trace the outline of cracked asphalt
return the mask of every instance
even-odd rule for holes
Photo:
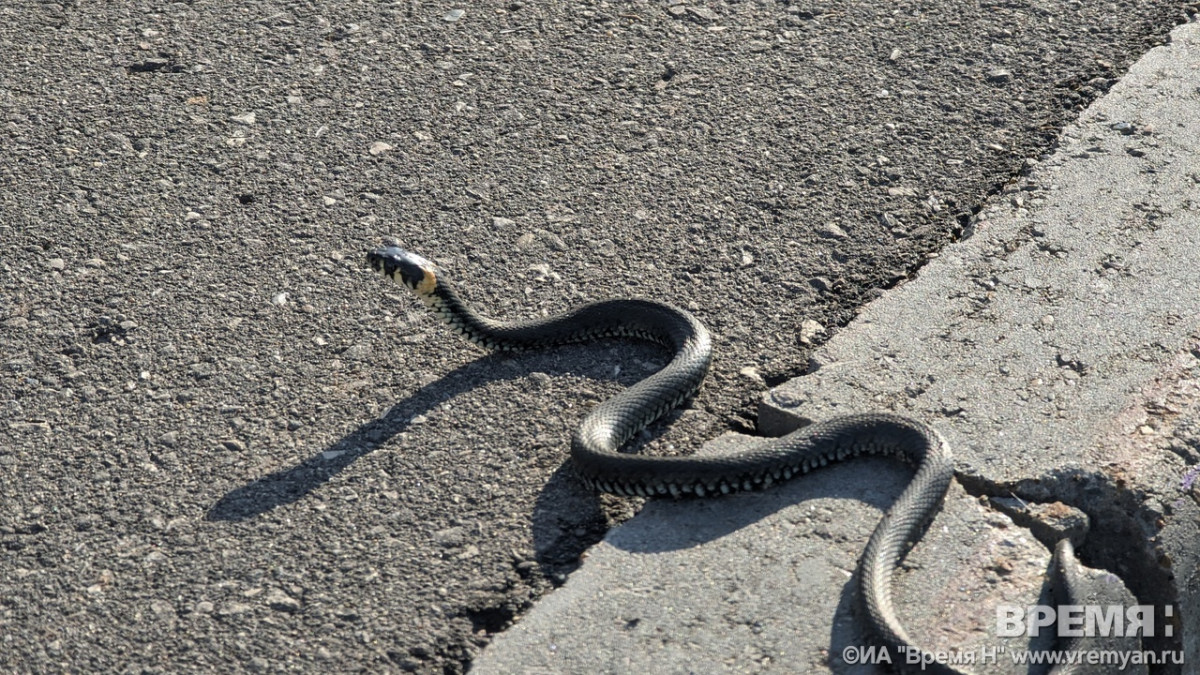
[[[342,671],[463,672],[486,642],[572,572],[584,551],[638,504],[586,494],[563,465],[570,431],[588,407],[663,363],[655,347],[616,342],[517,356],[486,356],[456,339],[400,291],[368,272],[362,254],[385,239],[398,241],[449,268],[472,302],[503,318],[554,312],[586,300],[630,294],[689,306],[714,333],[719,358],[700,398],[639,442],[647,452],[687,452],[726,429],[754,430],[754,404],[763,390],[805,370],[809,354],[869,300],[908,276],[957,235],[982,203],[1051,150],[1059,130],[1192,9],[1181,2],[895,2],[783,2],[502,4],[197,2],[33,3],[0,7],[0,123],[0,433],[0,669],[18,672]]]

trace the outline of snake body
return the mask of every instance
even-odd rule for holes
[[[661,457],[619,453],[619,448],[636,433],[696,393],[712,362],[712,343],[707,329],[688,312],[666,304],[644,300],[615,300],[591,303],[550,318],[505,323],[481,316],[464,303],[442,271],[426,259],[394,246],[368,253],[368,263],[377,271],[412,291],[460,335],[490,350],[524,350],[622,335],[653,341],[670,349],[674,356],[664,368],[595,407],[584,419],[572,438],[571,460],[582,481],[596,490],[627,496],[707,496],[762,489],[834,462],[861,455],[893,456],[916,468],[914,477],[876,527],[861,557],[858,574],[866,624],[879,645],[888,649],[893,663],[901,666],[914,654],[924,654],[903,629],[894,609],[891,590],[893,573],[910,545],[915,544],[942,503],[954,475],[949,447],[936,431],[921,422],[897,414],[877,413],[846,415],[816,423],[732,457]],[[923,672],[959,673],[949,666],[927,660]]]

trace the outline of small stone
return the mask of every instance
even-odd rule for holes
[[[205,217],[203,215],[197,212],[193,211],[188,211],[185,215],[185,221],[192,222],[201,220]]]
[[[193,609],[197,613],[207,614],[213,612],[214,608],[214,603],[207,601],[200,601],[195,604]]]
[[[275,305],[281,307],[285,306],[288,303],[289,295],[287,292],[279,292],[272,297],[271,302]]]
[[[537,238],[535,234],[527,232],[518,237],[515,245],[518,251],[529,251],[533,249],[537,242]]]
[[[749,366],[741,369],[739,373],[741,376],[760,386],[765,386],[766,382],[759,371],[757,367]]]
[[[461,526],[444,529],[434,533],[434,541],[439,545],[447,548],[451,548],[461,546],[465,540],[465,529]]]
[[[889,187],[886,193],[890,196],[900,196],[913,197],[917,196],[917,192],[914,188],[905,186],[901,186],[897,187]]]
[[[894,62],[898,60],[902,54],[902,50],[898,48],[894,48],[890,53],[888,60]]]
[[[833,223],[829,223],[819,228],[819,233],[823,236],[841,240],[848,238],[848,234],[839,226]]]
[[[47,263],[50,268],[57,271],[61,271],[65,269],[66,265],[65,261],[61,258],[51,258]]]
[[[245,444],[239,440],[235,439],[226,439],[219,442],[224,449],[235,452],[243,452],[246,448]]]
[[[359,359],[364,358],[370,354],[370,349],[367,345],[359,344],[355,344],[348,347],[343,351],[342,355],[348,358],[355,359]]]
[[[547,374],[542,372],[535,372],[530,374],[529,379],[536,389],[543,390],[549,387],[552,381],[551,377]]]
[[[231,116],[231,120],[239,124],[245,125],[247,126],[255,124],[256,120],[256,115],[253,111],[239,115]]]
[[[372,202],[380,202],[381,196],[376,193],[370,192],[364,192],[360,194],[360,198]]]
[[[90,258],[84,262],[84,266],[91,268],[101,268],[105,266],[105,262],[99,258]]]
[[[157,439],[158,444],[168,447],[177,447],[179,435],[177,431],[171,431],[163,434]]]
[[[13,317],[5,320],[3,324],[6,327],[15,329],[19,329],[27,327],[29,322],[25,317],[21,317]]]
[[[618,250],[614,241],[610,239],[604,239],[602,240],[590,242],[594,250],[606,257],[612,257],[618,254]]]
[[[508,218],[500,217],[492,217],[492,224],[494,228],[512,227],[516,225],[515,221]]]
[[[337,203],[337,199],[329,196],[323,196],[322,201],[325,206],[332,206]]]
[[[252,607],[250,605],[243,603],[231,602],[222,605],[217,614],[221,616],[233,616],[245,613],[251,611]]]
[[[369,153],[373,156],[378,156],[394,148],[391,144],[381,141],[376,141],[371,144],[369,148]]]
[[[816,321],[808,319],[801,323],[799,335],[799,341],[803,344],[808,345],[812,344],[817,335],[824,334],[825,330],[823,325]]]
[[[268,606],[276,611],[295,612],[301,608],[301,602],[280,590],[276,589],[267,594],[265,601]]]
[[[718,15],[712,10],[706,7],[695,7],[690,6],[686,7],[686,13],[694,19],[706,23],[714,22],[718,19]]]
[[[538,230],[538,235],[542,242],[551,249],[555,251],[562,252],[567,250],[566,244],[561,237],[554,233],[544,230]]]
[[[815,287],[818,291],[827,292],[832,289],[832,283],[827,278],[821,277],[815,277],[810,280],[810,284]]]
[[[1006,83],[1012,79],[1012,72],[1003,68],[995,68],[988,71],[987,76],[987,81],[995,83]]]
[[[155,600],[150,603],[151,612],[162,619],[171,619],[175,617],[176,613],[174,607],[169,602],[162,600]]]
[[[341,450],[328,450],[321,453],[323,460],[329,461],[337,458],[344,454],[347,451]]]
[[[442,18],[445,22],[454,23],[460,20],[465,15],[465,11],[461,9],[453,9],[444,14]]]

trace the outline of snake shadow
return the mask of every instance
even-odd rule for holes
[[[615,381],[627,386],[646,376],[636,368],[626,368],[614,378],[610,364],[598,358],[583,356],[576,358],[568,352],[584,348],[577,346],[564,346],[528,354],[488,354],[455,369],[436,381],[422,387],[394,405],[381,417],[365,423],[296,466],[276,471],[230,491],[218,500],[206,513],[205,519],[211,521],[245,521],[298,501],[322,486],[362,457],[387,444],[390,439],[410,428],[413,418],[428,412],[454,397],[493,382],[517,379],[533,372],[543,372],[553,376],[572,375],[596,381]],[[633,358],[656,361],[661,351],[649,346],[631,346]],[[568,488],[567,473],[560,469],[549,483],[556,494]],[[596,519],[596,499],[592,496],[589,522]],[[582,490],[582,484],[573,484],[575,490]],[[574,508],[587,507],[575,501]]]
[[[867,540],[885,511],[893,504],[912,478],[912,469],[898,461],[879,457],[861,457],[814,471],[760,492],[743,493],[708,499],[654,500],[647,504],[638,518],[611,532],[606,539],[607,543],[625,552],[651,554],[695,548],[714,542],[775,515],[786,508],[822,499],[860,502],[873,508],[865,513],[860,509],[847,515],[838,505],[828,512],[804,510],[799,514],[786,516],[785,524],[772,527],[771,534],[795,528],[797,537],[820,532],[826,522],[836,532],[817,535],[815,559],[824,558],[818,550],[831,546],[841,548],[836,531],[842,518],[858,520],[862,531],[861,546],[865,548]],[[856,575],[843,582],[838,592],[829,639],[830,666],[833,671],[845,675],[876,675],[881,672],[875,666],[845,663],[838,657],[845,648],[870,644],[862,628]],[[793,574],[781,568],[780,574]]]

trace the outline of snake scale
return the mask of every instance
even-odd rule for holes
[[[708,330],[687,311],[659,302],[636,299],[618,299],[587,304],[553,317],[505,323],[479,315],[464,302],[442,270],[423,257],[394,246],[369,252],[367,261],[373,269],[413,292],[457,333],[488,350],[519,351],[611,337],[630,337],[652,341],[668,348],[674,356],[665,367],[595,407],[578,427],[572,439],[571,460],[581,480],[595,490],[628,496],[701,497],[762,489],[834,462],[861,455],[893,456],[916,468],[914,477],[877,525],[861,557],[857,575],[867,628],[879,646],[887,649],[892,663],[901,667],[915,656],[926,664],[920,672],[958,674],[963,671],[919,656],[925,654],[904,631],[892,602],[892,575],[910,546],[916,543],[941,505],[955,473],[949,448],[937,432],[925,424],[897,414],[877,413],[845,415],[810,425],[783,437],[767,440],[749,451],[732,457],[649,456],[620,453],[619,449],[633,435],[696,393],[712,362],[712,345]]]

